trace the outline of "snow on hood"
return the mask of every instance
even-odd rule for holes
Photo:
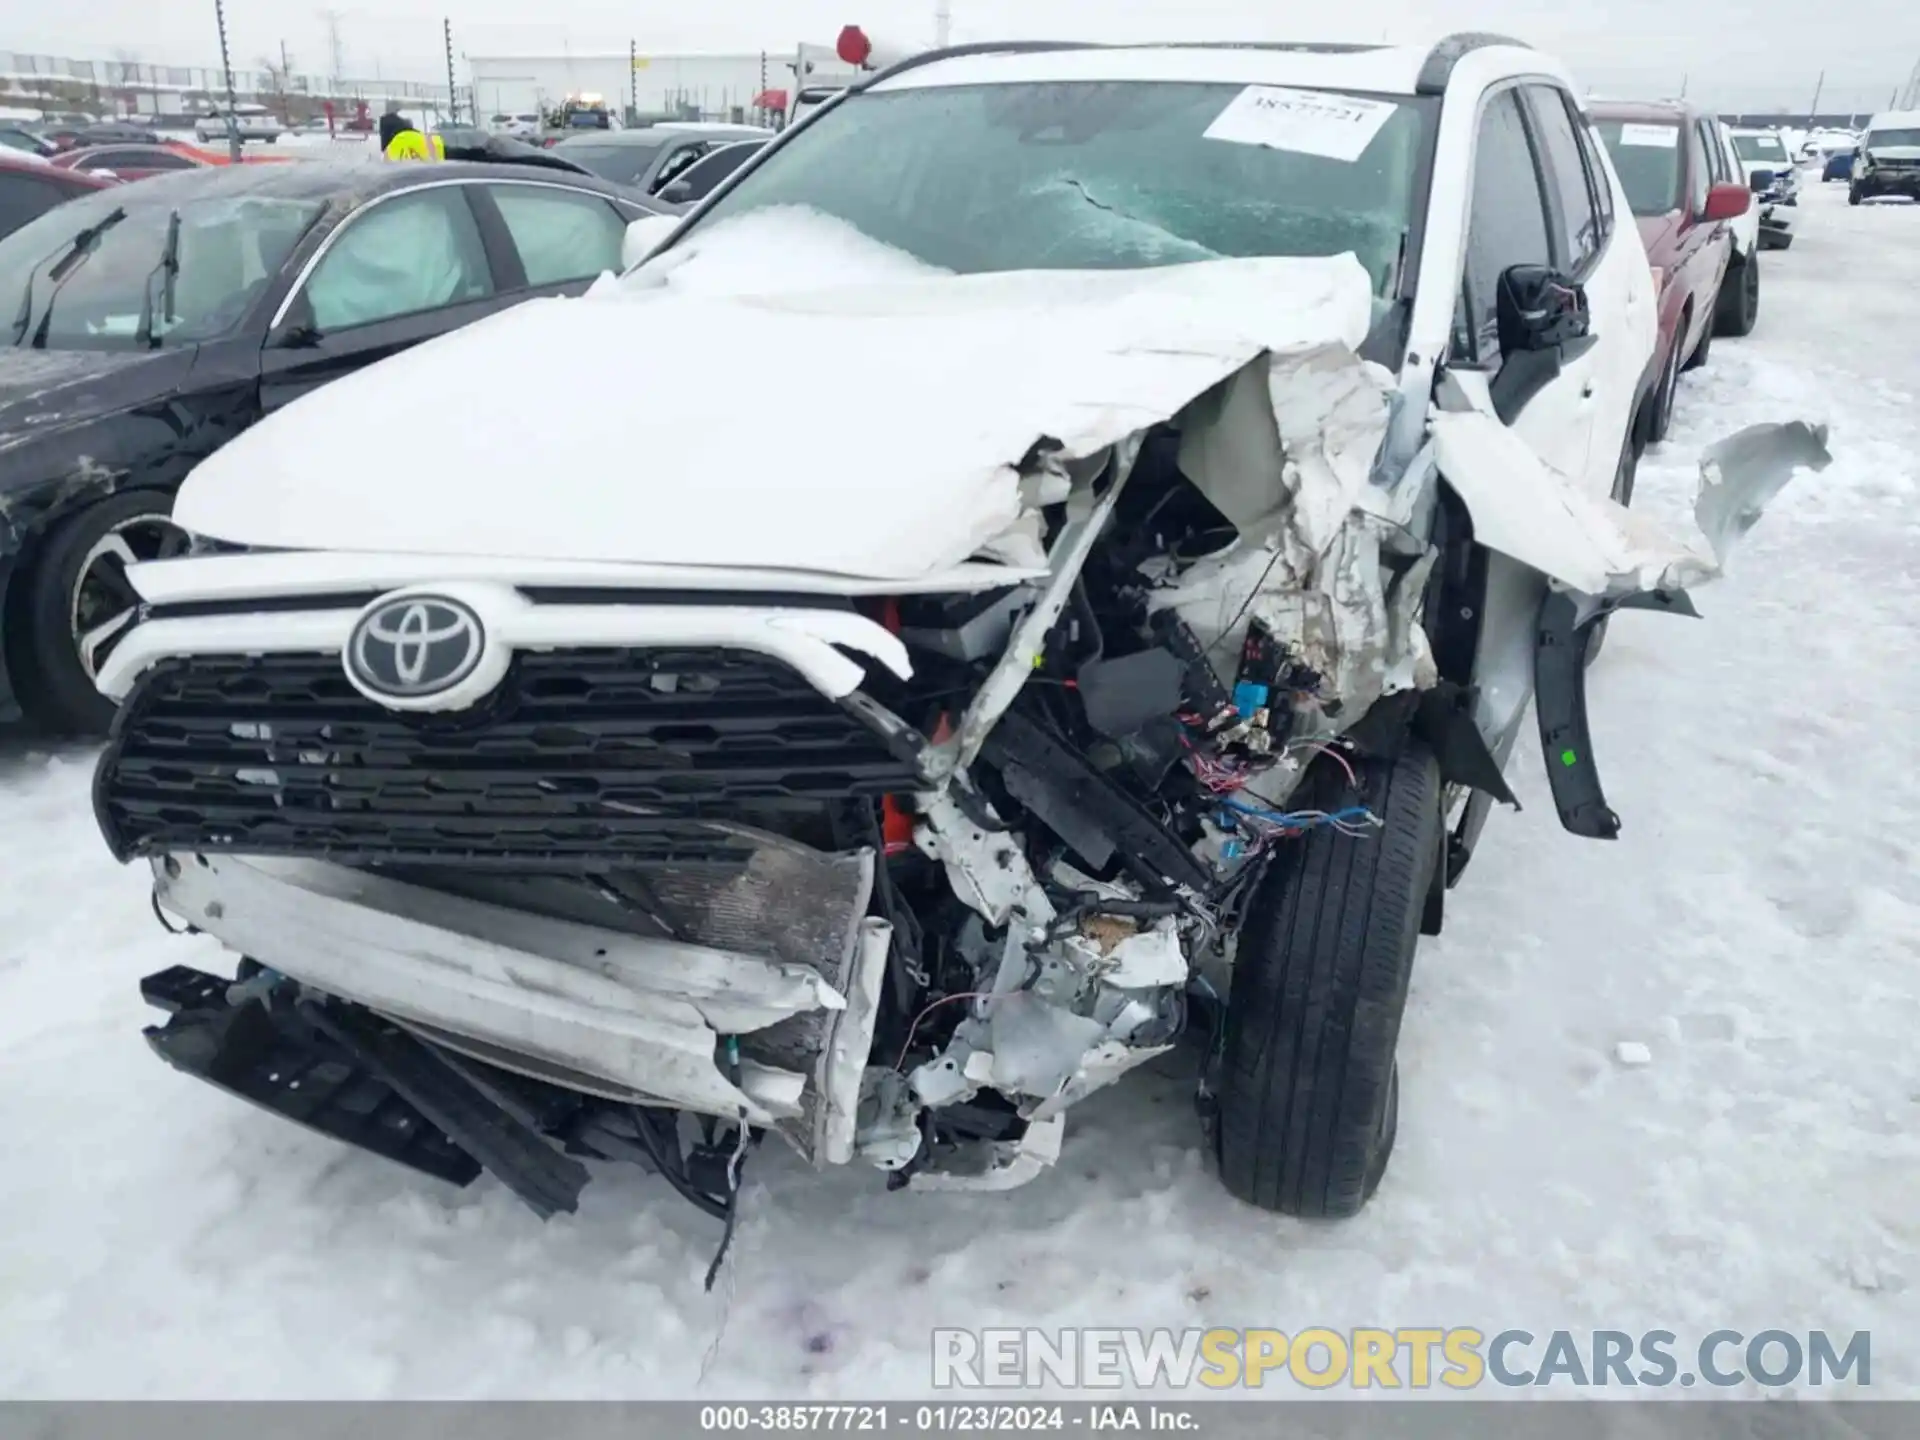
[[[985,551],[1025,564],[1039,557],[1015,541],[1024,514],[1018,466],[1041,440],[1056,440],[1067,458],[1094,453],[1174,414],[1268,352],[1358,348],[1371,322],[1370,282],[1354,257],[1223,260],[1148,270],[945,275],[878,246],[857,252],[806,215],[777,217],[795,256],[767,251],[768,233],[710,236],[705,283],[698,250],[676,263],[673,251],[581,299],[535,300],[329,385],[257,425],[198,466],[179,493],[174,517],[191,530],[232,543],[283,548],[760,568],[902,581],[948,568]]]
[[[771,290],[824,289],[952,274],[870,236],[841,219],[804,206],[776,206],[698,228],[624,277],[605,277],[595,286],[594,295],[640,294],[667,287],[681,294],[765,293]]]

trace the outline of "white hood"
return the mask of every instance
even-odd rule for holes
[[[1023,529],[1018,465],[1043,437],[1059,440],[1068,456],[1092,453],[1174,413],[1266,351],[1361,342],[1370,324],[1370,286],[1358,262],[1348,258],[1225,260],[1142,271],[952,276],[939,272],[782,293],[721,293],[671,280],[604,282],[585,298],[534,301],[327,386],[268,419],[199,465],[181,489],[174,515],[187,529],[222,540],[265,547],[771,569],[902,581],[948,568],[984,551],[1024,564],[1039,559]]]

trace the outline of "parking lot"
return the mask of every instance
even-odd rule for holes
[[[174,963],[222,964],[213,942],[165,934],[149,905],[146,870],[115,867],[89,813],[90,750],[37,751],[15,736],[0,754],[0,1116],[0,1392],[16,1396],[565,1396],[921,1394],[928,1384],[927,1331],[936,1324],[1334,1326],[1410,1323],[1487,1327],[1873,1329],[1875,1393],[1920,1396],[1920,1124],[1920,949],[1920,787],[1907,744],[1920,704],[1920,206],[1847,207],[1840,187],[1814,182],[1792,251],[1766,255],[1760,324],[1683,379],[1674,430],[1643,462],[1635,504],[1682,521],[1704,444],[1752,422],[1799,418],[1831,422],[1834,465],[1783,494],[1692,620],[1631,613],[1617,620],[1593,683],[1596,754],[1625,832],[1607,846],[1576,841],[1556,825],[1531,735],[1514,767],[1525,811],[1492,824],[1477,864],[1450,901],[1449,933],[1421,955],[1408,1012],[1398,1158],[1374,1204],[1339,1228],[1279,1219],[1239,1205],[1211,1181],[1191,1111],[1190,1058],[1099,1096],[1072,1117],[1058,1168],[1015,1196],[889,1195],[871,1170],[815,1176],[772,1149],[752,1171],[729,1282],[710,1296],[700,1286],[719,1228],[637,1169],[607,1170],[574,1215],[541,1224],[490,1178],[459,1192],[287,1125],[163,1067],[141,1042],[140,976]],[[1621,1044],[1645,1046],[1649,1063],[1621,1063]]]

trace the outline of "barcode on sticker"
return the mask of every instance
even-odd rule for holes
[[[1399,107],[1393,103],[1327,92],[1268,86],[1249,86],[1240,92],[1204,131],[1204,138],[1241,144],[1256,145],[1350,162],[1360,157]]]

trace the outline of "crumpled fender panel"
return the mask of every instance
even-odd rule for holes
[[[1533,664],[1535,705],[1549,782],[1563,827],[1586,838],[1613,839],[1621,822],[1605,800],[1593,754],[1586,699],[1586,652],[1592,628],[1615,610],[1632,607],[1697,617],[1688,590],[1722,575],[1734,545],[1757,523],[1767,504],[1800,469],[1823,470],[1830,462],[1826,427],[1798,421],[1750,426],[1706,448],[1700,462],[1701,484],[1693,511],[1705,548],[1672,536],[1648,519],[1605,497],[1589,496],[1547,465],[1505,427],[1475,411],[1433,417],[1435,464],[1467,508],[1477,543],[1539,571],[1550,583],[1535,630]]]
[[[1765,506],[1801,467],[1822,471],[1832,459],[1826,447],[1826,428],[1799,421],[1754,425],[1708,447],[1700,461],[1702,482],[1694,514],[1708,545],[1705,552],[1609,498],[1588,494],[1543,462],[1518,436],[1489,416],[1476,412],[1447,412],[1432,417],[1434,456],[1439,471],[1467,506],[1476,542],[1534,568],[1562,587],[1599,601],[1642,593],[1685,590],[1719,577],[1734,543],[1756,523]]]

